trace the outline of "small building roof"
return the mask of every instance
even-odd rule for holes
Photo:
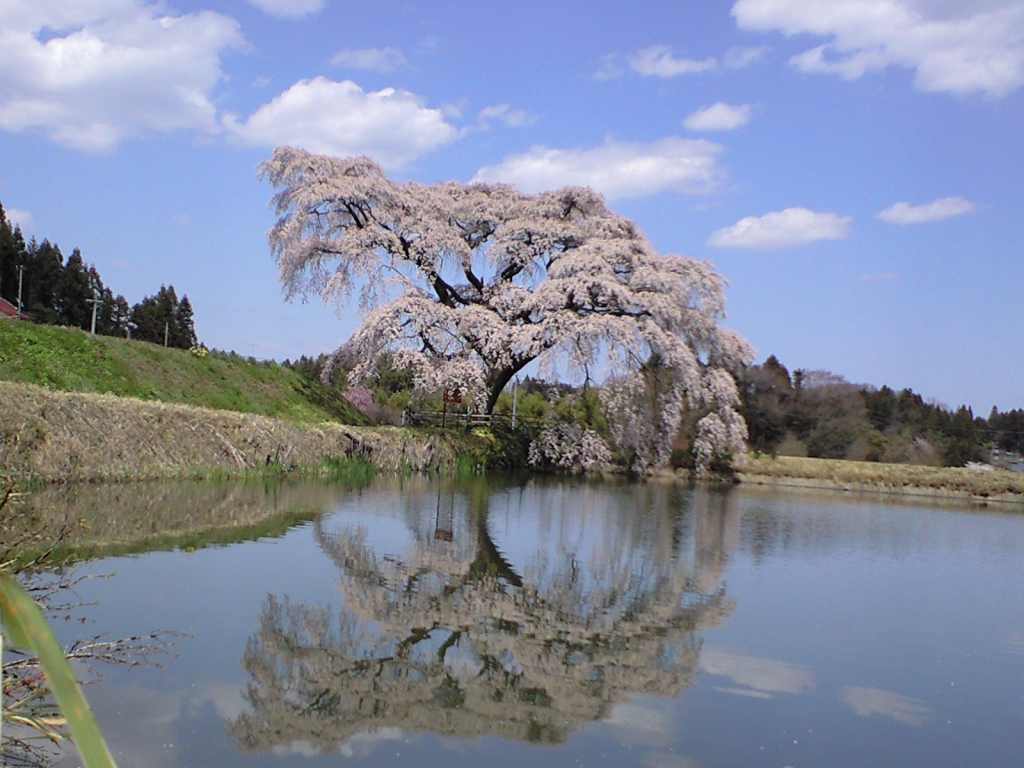
[[[17,318],[18,314],[18,307],[0,296],[0,317],[6,317]],[[31,320],[32,318],[30,314],[22,310],[21,315],[21,319]]]

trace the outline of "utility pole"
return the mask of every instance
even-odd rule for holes
[[[18,305],[17,318],[20,320],[22,316],[22,290],[24,265],[19,263],[18,268],[19,277],[18,290]]]
[[[513,404],[511,426],[514,430],[516,426],[517,398],[519,378],[517,374],[514,381],[513,400]]]
[[[91,335],[95,336],[98,306],[103,301],[99,298],[99,294],[96,288],[94,286],[94,298],[85,301],[92,304]]]
[[[169,320],[165,324],[165,334],[164,343],[165,349],[168,345],[169,331]]]

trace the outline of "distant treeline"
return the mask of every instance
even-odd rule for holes
[[[192,307],[187,296],[178,299],[173,286],[162,286],[158,292],[130,306],[123,295],[115,295],[103,282],[95,266],[86,264],[77,247],[66,260],[59,247],[45,239],[38,243],[34,237],[26,244],[19,226],[12,226],[0,203],[0,296],[18,307],[20,285],[22,310],[36,322],[91,330],[93,318],[93,299],[97,300],[95,324],[96,334],[133,338],[174,347],[189,348],[197,344]]]
[[[970,461],[987,461],[993,449],[1024,454],[1024,408],[1001,413],[994,407],[987,418],[976,417],[970,408],[962,405],[954,410],[926,401],[908,388],[897,392],[885,385],[880,388],[849,383],[840,376],[824,371],[788,370],[772,355],[763,364],[747,369],[740,382],[742,412],[748,425],[750,450],[763,452],[900,463],[962,465]]]
[[[763,453],[931,465],[961,466],[970,461],[989,461],[995,449],[1024,455],[1024,408],[1000,413],[995,407],[987,418],[975,417],[970,408],[962,405],[954,410],[926,401],[913,390],[852,384],[839,375],[823,371],[788,370],[772,355],[763,364],[748,367],[738,381],[742,412],[748,425],[750,450]],[[574,422],[603,434],[608,431],[597,387],[581,388],[525,376],[518,384],[517,413],[525,423]],[[385,363],[374,380],[345,395],[373,420],[399,423],[402,408],[410,403],[411,374]],[[673,465],[685,466],[698,412],[687,418],[675,442]],[[320,378],[328,361],[326,354],[284,363],[311,378]],[[347,374],[355,362],[343,357],[335,363],[333,387],[347,390]],[[499,399],[495,413],[511,413],[512,395],[508,388]],[[424,404],[441,409],[439,393]]]

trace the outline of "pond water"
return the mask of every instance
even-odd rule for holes
[[[351,490],[318,483],[277,486],[128,486],[67,491],[38,503],[90,520],[81,544],[110,554],[81,568],[83,574],[116,574],[80,584],[79,595],[91,605],[86,626],[61,626],[64,636],[104,634],[113,637],[166,629],[185,633],[162,668],[108,668],[86,692],[121,766],[236,766],[643,766],[647,768],[902,766],[1018,766],[1024,764],[1024,514],[930,506],[886,500],[743,489],[709,490],[667,485],[498,479],[461,484],[413,478]],[[214,528],[216,546],[203,546],[200,528]],[[77,765],[68,754],[58,764]]]

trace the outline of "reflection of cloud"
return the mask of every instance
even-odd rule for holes
[[[356,733],[344,742],[338,749],[339,753],[346,757],[368,757],[382,742],[399,741],[404,738],[404,732],[398,727],[385,727],[375,730],[369,730]],[[290,755],[298,755],[308,758],[318,757],[324,754],[323,748],[307,740],[297,740],[286,746],[280,745],[275,746],[269,751],[278,758]]]
[[[190,714],[195,713],[198,708],[207,703],[211,703],[219,716],[224,720],[228,720],[241,714],[244,709],[244,701],[242,697],[242,690],[238,685],[229,683],[213,683],[206,687],[198,690],[189,700]]]
[[[641,763],[644,768],[699,768],[699,763],[692,758],[685,756],[662,752],[652,752],[647,753],[642,759]]]
[[[729,687],[715,686],[713,689],[720,692],[744,696],[761,699],[768,699],[773,698],[771,694],[764,691],[746,688]]]
[[[208,684],[182,689],[170,690],[153,688],[133,683],[99,686],[89,691],[89,702],[99,724],[120,765],[136,765],[151,768],[171,768],[182,764],[176,737],[183,727],[183,722],[209,717],[209,711],[203,712],[206,705],[212,705],[218,716],[224,719],[235,717],[243,711],[242,691],[239,685],[223,681],[212,681]],[[76,749],[64,742],[53,768],[75,768],[82,763]]]
[[[91,707],[111,749],[121,765],[143,765],[154,768],[171,768],[180,764],[180,756],[174,739],[181,712],[181,701],[178,695],[165,691],[152,689],[135,684],[116,685],[116,696],[102,697],[90,692]],[[62,754],[54,763],[55,768],[71,768],[82,763],[74,747],[62,750]]]
[[[643,697],[634,699],[615,705],[605,722],[627,733],[619,735],[624,741],[651,746],[661,746],[669,743],[673,730],[673,719],[670,701]]]
[[[799,694],[815,685],[813,674],[808,668],[779,661],[724,651],[704,646],[701,653],[701,669],[709,674],[727,676],[741,688],[724,688],[718,689],[725,692],[769,698],[772,693],[784,693]]]
[[[1015,655],[1024,655],[1024,632],[1012,632],[1007,635],[1005,642],[1005,647],[1008,652]]]
[[[319,756],[321,752],[316,746],[309,742],[304,740],[300,740],[294,742],[287,746],[276,746],[272,748],[271,753],[276,757],[284,757],[291,754],[297,754],[303,757],[312,758]]]
[[[852,708],[857,715],[868,717],[875,715],[882,715],[908,725],[919,725],[929,720],[933,712],[920,700],[904,696],[881,689],[849,686],[842,689],[841,699]]]
[[[390,741],[400,741],[403,737],[403,731],[396,727],[386,727],[373,731],[368,731],[355,734],[341,746],[340,752],[347,757],[358,756],[368,756],[381,742]]]

